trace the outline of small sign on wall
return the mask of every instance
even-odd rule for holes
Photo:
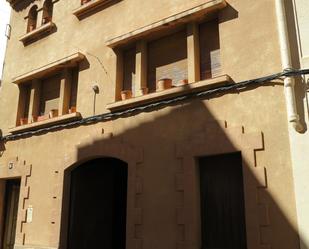
[[[33,207],[29,205],[27,209],[27,214],[26,223],[31,223],[33,218]]]

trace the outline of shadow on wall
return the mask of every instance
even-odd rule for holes
[[[13,9],[18,12],[22,11],[28,7],[31,3],[35,2],[35,0],[25,0],[23,1],[19,1],[18,3],[14,4]],[[12,2],[14,2],[13,0]]]
[[[112,121],[113,133],[103,135],[93,134],[79,145],[74,166],[94,158],[116,158],[128,163],[128,176],[127,227],[126,240],[127,248],[135,248],[136,244],[146,248],[157,248],[168,249],[173,248],[177,245],[186,248],[201,248],[200,222],[199,185],[199,173],[196,165],[198,157],[236,152],[240,151],[242,156],[245,202],[245,208],[247,248],[277,248],[284,249],[299,248],[299,240],[297,231],[284,210],[276,200],[285,198],[272,195],[268,184],[275,176],[269,179],[267,172],[275,170],[277,175],[283,174],[282,162],[275,155],[282,153],[279,148],[270,148],[271,144],[263,141],[270,141],[269,137],[264,137],[262,133],[252,133],[240,125],[235,127],[229,123],[214,121],[221,118],[212,115],[207,108],[206,100],[198,99],[190,102],[186,102],[152,111],[148,113],[141,113],[134,116]],[[68,235],[69,200],[69,178],[72,167],[65,170],[65,184],[63,196],[63,212],[61,224],[60,243],[60,248],[65,249]],[[279,188],[293,189],[292,184],[288,185],[292,176],[290,175]],[[260,165],[259,158],[263,158],[269,168],[265,170],[264,165]],[[288,196],[286,201],[293,200],[293,196]],[[131,128],[123,128],[126,124]],[[124,119],[130,119],[130,123]]]
[[[227,2],[227,6],[224,9],[220,11],[220,19],[219,17],[220,23],[221,23],[229,21],[233,19],[239,18],[238,17],[238,11],[229,4]]]

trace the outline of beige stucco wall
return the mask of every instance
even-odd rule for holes
[[[250,148],[251,161],[244,157],[244,167],[248,167],[248,190],[246,198],[246,219],[252,221],[247,227],[250,248],[267,248],[290,249],[298,248],[297,225],[288,131],[282,82],[277,80],[276,84],[267,84],[261,87],[208,99],[200,99],[191,102],[102,123],[57,131],[5,143],[5,149],[0,159],[0,177],[14,176],[18,175],[28,179],[26,189],[30,187],[30,192],[20,194],[25,202],[25,208],[31,204],[34,209],[32,223],[24,224],[22,230],[18,230],[16,244],[23,245],[23,235],[26,248],[43,247],[57,248],[59,241],[63,170],[74,162],[78,162],[85,150],[98,151],[99,156],[109,156],[117,154],[117,148],[109,150],[102,145],[98,146],[93,141],[112,146],[115,139],[142,151],[141,170],[140,174],[143,184],[143,190],[138,205],[142,212],[142,224],[135,224],[141,231],[136,239],[143,242],[134,248],[177,248],[198,248],[187,245],[181,247],[182,235],[179,235],[177,220],[178,195],[175,189],[175,178],[181,162],[175,153],[176,144],[187,143],[203,131],[209,129],[203,145],[211,147],[218,141],[222,141],[222,152],[244,149],[243,154],[247,154],[246,148],[238,145],[243,125],[246,133],[260,132],[257,139],[262,145],[257,148]],[[79,73],[77,108],[84,118],[93,114],[93,97],[92,84],[99,84],[100,90],[96,102],[96,114],[107,112],[106,104],[114,101],[116,59],[113,51],[105,46],[105,41],[109,38],[122,34],[205,2],[204,0],[147,1],[143,0],[124,0],[79,22],[71,11],[80,5],[78,0],[68,1],[61,0],[55,3],[53,20],[57,26],[57,32],[25,47],[17,39],[24,34],[26,25],[24,19],[30,6],[22,11],[11,13],[12,34],[8,47],[2,88],[0,94],[0,126],[6,133],[15,123],[18,98],[18,88],[11,82],[12,78],[40,67],[77,51],[84,53],[91,67]],[[267,0],[252,1],[240,0],[228,0],[229,6],[220,13],[220,37],[223,72],[229,75],[235,82],[267,75],[281,71],[274,2]],[[267,185],[258,189],[252,182],[261,180],[255,172],[257,166],[266,167]],[[212,130],[210,122],[214,120],[227,120],[229,131],[222,127]],[[15,162],[14,172],[8,171],[7,166],[10,161]],[[104,65],[108,75],[104,72],[100,63],[91,54],[97,56]],[[18,218],[18,227],[22,224],[23,212]],[[102,128],[105,134],[112,133],[114,138],[109,135],[102,135]],[[59,171],[61,176],[55,176],[55,171]],[[23,173],[32,167],[31,173]],[[44,1],[34,1],[40,5]]]

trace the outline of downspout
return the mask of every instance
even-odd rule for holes
[[[288,34],[288,30],[286,18],[286,14],[285,9],[284,0],[276,0],[276,7],[277,21],[279,38],[282,68],[283,71],[288,71],[293,69],[292,65],[290,45]],[[295,79],[292,75],[284,78],[284,84],[286,104],[287,108],[288,122],[292,124],[293,128],[298,132],[302,132],[304,128],[300,121],[299,115],[298,115],[297,111],[295,93],[295,88],[294,90],[295,83]]]

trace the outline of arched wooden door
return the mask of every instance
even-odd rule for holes
[[[126,233],[126,220],[127,186],[128,171],[126,163],[120,160],[112,158],[101,158],[89,161],[77,167],[71,172],[70,189],[69,223],[68,238],[67,244],[69,249],[88,249],[92,248],[101,249],[125,249]]]

